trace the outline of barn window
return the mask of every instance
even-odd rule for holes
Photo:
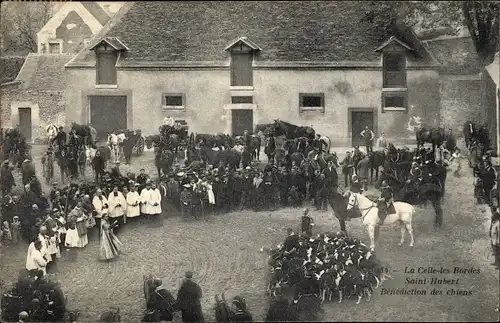
[[[319,111],[324,112],[325,105],[324,98],[324,93],[300,93],[299,96],[299,108],[300,112],[309,111]]]
[[[385,53],[383,56],[383,88],[407,88],[406,75],[406,58],[404,54],[400,53]]]
[[[62,53],[62,49],[61,42],[49,42],[49,54],[60,54]]]
[[[406,112],[407,110],[407,93],[405,92],[383,92],[382,97],[382,112],[389,111],[402,111]]]
[[[253,102],[253,96],[232,96],[231,99],[231,103],[234,104],[252,104]]]
[[[166,110],[184,110],[185,108],[185,94],[183,93],[164,93],[162,96],[162,108]]]
[[[116,71],[117,53],[115,52],[97,52],[97,60],[96,69],[97,78],[96,83],[99,85],[117,85],[117,69]]]
[[[231,52],[231,86],[253,86],[253,72],[252,68],[253,60],[253,54],[250,50],[250,52]]]

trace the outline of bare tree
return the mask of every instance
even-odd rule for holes
[[[0,9],[1,13],[1,27],[0,32],[3,52],[20,53],[37,52],[37,34],[53,15],[53,3],[49,2],[3,2]]]

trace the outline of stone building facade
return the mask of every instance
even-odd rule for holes
[[[373,26],[362,22],[362,2],[311,2],[307,8],[296,2],[264,2],[210,3],[164,2],[128,3],[122,9],[95,38],[93,42],[65,66],[73,89],[65,92],[67,122],[92,123],[100,133],[115,128],[141,129],[145,135],[156,133],[163,117],[170,116],[188,123],[190,131],[201,133],[223,132],[237,134],[254,129],[255,125],[269,123],[278,118],[299,125],[313,125],[317,132],[330,137],[335,145],[347,145],[361,143],[359,134],[366,124],[378,134],[384,131],[388,139],[401,142],[414,139],[412,119],[430,125],[439,125],[439,64],[413,33],[405,29],[393,35],[380,35]],[[102,118],[109,114],[114,118]]]

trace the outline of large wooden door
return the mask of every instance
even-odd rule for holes
[[[253,110],[232,110],[232,129],[233,135],[243,135],[246,129],[250,135],[253,131]]]
[[[32,139],[32,125],[31,112],[31,108],[20,108],[18,109],[19,121],[19,127],[21,134],[25,137],[27,142],[30,142]]]
[[[375,132],[374,125],[374,117],[373,112],[369,111],[351,111],[352,135],[352,145],[364,145],[364,140],[360,133],[365,129],[366,125],[373,131]]]
[[[127,129],[127,96],[89,96],[90,106],[90,122],[97,132],[98,140],[106,140],[107,133],[115,130],[116,129]]]

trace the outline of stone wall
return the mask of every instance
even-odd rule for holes
[[[3,86],[0,88],[1,106],[1,117],[0,122],[1,128],[6,128],[15,127],[19,122],[16,112],[12,113],[12,109],[17,110],[18,107],[29,107],[33,109],[38,109],[38,113],[32,110],[32,126],[33,142],[38,142],[43,141],[46,137],[46,127],[50,124],[65,125],[65,107],[63,99],[63,91],[28,91],[19,89],[17,84],[9,86]]]

